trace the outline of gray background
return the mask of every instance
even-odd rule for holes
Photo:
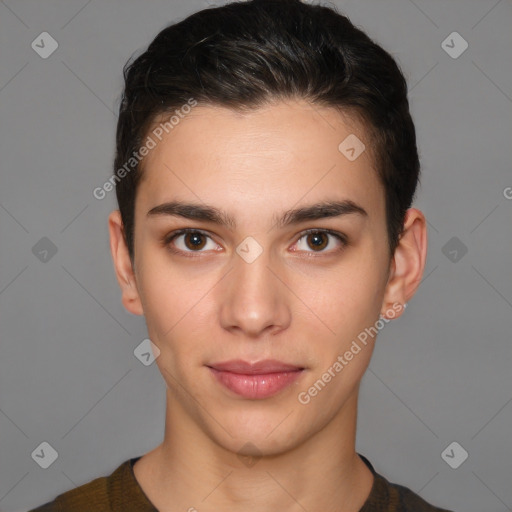
[[[66,490],[112,472],[124,460],[145,453],[161,442],[164,428],[165,385],[155,364],[144,366],[133,353],[147,334],[144,320],[123,310],[108,245],[107,214],[116,207],[114,191],[100,202],[91,193],[108,178],[113,160],[116,111],[122,87],[122,66],[133,52],[140,52],[164,26],[208,5],[205,1],[4,0],[0,2],[0,132],[1,152],[0,223],[2,242],[0,246],[0,509],[7,512],[23,511],[47,501]],[[405,485],[437,505],[463,512],[500,512],[512,509],[512,394],[511,365],[512,271],[512,177],[510,158],[512,126],[512,5],[509,0],[337,1],[337,6],[397,58],[409,82],[412,113],[416,123],[423,174],[416,204],[429,220],[429,251],[423,282],[402,318],[387,325],[381,332],[370,367],[362,382],[357,447],[387,479]],[[44,60],[30,46],[42,31],[48,31],[60,47]],[[454,440],[470,455],[460,467],[452,469],[440,454]],[[57,461],[43,470],[30,455],[46,440],[58,453]],[[450,56],[440,44],[456,30],[470,45],[457,59]],[[55,255],[40,252],[49,245],[46,236],[57,248]],[[449,453],[456,462],[462,449]],[[447,41],[457,51],[461,43]]]

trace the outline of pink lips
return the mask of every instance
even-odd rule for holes
[[[264,360],[253,364],[240,360],[234,360],[218,363],[207,366],[220,383],[233,392],[245,398],[252,399],[261,399],[269,397],[279,392],[296,380],[301,374],[304,368],[274,360]]]

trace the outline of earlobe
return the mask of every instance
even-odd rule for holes
[[[134,272],[130,258],[124,235],[124,230],[120,212],[119,210],[115,210],[110,213],[108,220],[110,239],[110,248],[117,279],[120,287],[122,295],[121,300],[126,310],[135,315],[143,315],[143,310],[137,286]]]
[[[421,281],[425,266],[427,251],[427,230],[425,217],[421,211],[411,207],[406,213],[403,232],[398,245],[395,251],[391,265],[390,275],[386,287],[381,315],[388,318],[396,318],[404,312],[404,306],[415,293]],[[392,316],[386,314],[386,312],[393,310]]]

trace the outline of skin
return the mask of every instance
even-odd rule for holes
[[[378,181],[368,149],[351,162],[337,148],[351,132],[365,142],[364,126],[330,108],[313,106],[302,99],[272,104],[243,115],[221,107],[197,105],[146,157],[135,209],[135,266],[131,265],[118,209],[109,214],[111,249],[124,307],[131,313],[145,316],[149,337],[161,352],[155,361],[167,385],[167,408],[164,441],[134,464],[135,477],[146,495],[160,511],[196,509],[200,511],[339,510],[358,512],[368,497],[374,477],[354,451],[359,383],[370,361],[374,338],[305,406],[298,401],[298,393],[308,390],[366,328],[375,324],[381,314],[388,319],[394,305],[403,305],[414,295],[423,274],[427,248],[426,218],[415,207],[406,211],[405,230],[392,259],[388,255],[384,190]],[[306,368],[297,381],[271,398],[251,400],[234,395],[215,380],[206,364],[234,359],[255,362],[269,357]],[[367,217],[353,214],[304,222],[281,228],[274,227],[273,214],[328,199],[353,201],[367,210]],[[175,199],[213,205],[235,217],[236,229],[205,222],[163,215],[147,217],[149,209]],[[173,231],[188,227],[206,231],[199,252],[188,235],[178,236],[167,248],[161,240]],[[250,235],[264,250],[251,264],[235,252],[238,245]],[[310,228],[335,230],[349,238],[346,246],[330,235],[320,236],[321,250],[302,232]],[[183,251],[175,255],[168,247]]]

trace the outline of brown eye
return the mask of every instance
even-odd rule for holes
[[[206,243],[204,239],[206,239],[204,235],[198,232],[191,233],[184,233],[184,240],[185,246],[189,249],[193,250],[198,249],[202,249]]]
[[[292,251],[302,251],[308,253],[332,253],[343,249],[348,243],[346,237],[340,233],[334,232],[329,230],[311,229],[305,232],[304,232],[295,245],[297,248]]]
[[[177,254],[198,253],[198,255],[209,249],[218,251],[219,247],[208,234],[202,232],[195,229],[187,228],[172,233],[164,238],[164,245],[167,246],[170,251]]]
[[[324,249],[328,244],[329,240],[327,234],[323,232],[316,232],[318,233],[307,234],[307,242],[309,247],[320,250]]]

